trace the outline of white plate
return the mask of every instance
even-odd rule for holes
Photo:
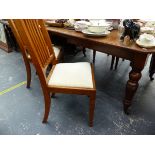
[[[82,33],[88,36],[100,37],[101,36],[106,36],[111,33],[109,32],[111,31],[107,31],[100,33],[93,33],[89,31],[87,30],[89,29],[86,29],[82,30]]]
[[[140,42],[139,38],[137,41],[136,39],[136,44],[140,46],[141,47],[147,48],[151,48],[155,47],[155,40],[152,42],[148,44],[149,43],[145,43],[145,44]]]
[[[81,32],[83,31],[75,26],[74,27],[75,31],[80,32]],[[108,30],[108,31],[112,31],[113,29],[113,27],[109,27]]]
[[[112,26],[108,28],[109,31],[113,30],[113,27]]]
[[[155,28],[151,27],[141,27],[140,30],[141,34],[142,33],[154,34],[155,30]]]
[[[155,27],[155,21],[149,21],[144,25],[147,27]]]

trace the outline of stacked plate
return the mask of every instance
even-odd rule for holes
[[[111,32],[109,31],[111,26],[110,24],[105,22],[106,23],[102,23],[102,25],[93,25],[93,24],[88,26],[87,29],[83,29],[82,32],[83,33],[88,36],[96,36],[97,37],[102,36],[106,36]]]
[[[146,27],[141,27],[140,29],[141,33],[143,33],[154,34],[155,30],[155,28],[153,27],[148,27],[144,26]]]
[[[149,48],[155,47],[155,37],[154,36],[150,34],[145,33],[141,35],[140,36],[139,38],[136,42],[137,44],[142,47]]]
[[[79,31],[80,32],[84,29],[89,28],[87,27],[91,25],[91,23],[90,22],[84,21],[77,21],[76,23],[75,21],[74,27],[75,31]]]
[[[109,23],[105,21],[102,21],[101,23],[101,19],[99,24],[99,21],[98,23],[96,19],[95,21],[90,20],[90,22],[84,21],[79,21],[75,22],[74,27],[76,31],[80,31],[81,32],[85,35],[90,36],[95,36],[97,37],[102,36],[106,36],[110,33],[109,29],[110,31],[112,27],[111,27],[110,23]]]
[[[144,25],[147,27],[151,27],[155,28],[155,21],[149,21]]]
[[[93,37],[97,36],[96,37],[102,36],[106,36],[111,33],[109,32],[111,31],[109,31],[103,27],[97,26],[93,27],[95,26],[91,26],[86,29],[84,29],[83,28],[82,33],[88,36],[95,36]]]

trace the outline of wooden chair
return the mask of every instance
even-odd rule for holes
[[[155,72],[155,54],[152,54],[152,55],[149,68],[149,76],[151,81],[155,80],[154,79],[153,76]]]
[[[117,70],[118,63],[119,61],[119,57],[118,57],[112,55],[111,63],[110,68],[110,70],[113,70],[114,61],[115,63],[115,70]],[[96,54],[96,50],[93,50],[93,65],[95,62]],[[87,49],[83,48],[83,53],[86,58],[86,50]],[[124,61],[124,59],[121,60]],[[108,56],[109,56],[109,55],[108,54]]]
[[[33,63],[31,59],[31,57],[28,50],[25,49],[25,45],[23,43],[22,39],[18,33],[18,31],[16,27],[17,26],[15,25],[19,23],[14,23],[17,21],[11,19],[9,20],[8,21],[10,26],[18,43],[23,56],[24,61],[26,69],[27,75],[27,88],[30,88],[31,80],[31,71],[30,62],[32,62]],[[61,48],[57,46],[53,46],[52,48],[51,44],[52,44],[45,27],[44,25],[44,21],[42,20],[37,20],[40,26],[40,28],[42,32],[43,36],[46,41],[46,43],[50,51],[54,53],[55,58],[53,62],[53,64],[57,64],[62,56]]]
[[[90,97],[89,110],[89,125],[93,127],[93,121],[95,104],[96,92],[96,88],[95,84],[93,66],[89,63],[85,62],[73,63],[64,63],[56,64],[55,66],[54,62],[55,58],[54,53],[48,48],[50,47],[46,45],[46,40],[43,35],[43,33],[40,28],[40,19],[39,22],[36,20],[28,19],[26,20],[13,20],[19,35],[22,39],[26,48],[23,50],[28,50],[33,62],[37,72],[41,85],[44,97],[45,103],[45,111],[43,121],[43,123],[47,122],[50,109],[51,100],[50,93],[58,93],[73,94],[86,95]],[[53,66],[48,76],[46,76],[46,72],[47,66],[52,62]]]
[[[112,55],[111,66],[110,65],[110,70],[113,70],[114,61],[115,63],[115,70],[117,70],[118,63],[120,58]],[[126,60],[122,58],[122,61]]]

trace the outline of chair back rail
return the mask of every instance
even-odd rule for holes
[[[54,53],[50,52],[45,40],[42,32],[39,25],[38,20],[32,19],[15,19],[13,20],[19,35],[22,39],[24,43],[24,45],[29,52],[36,69],[37,73],[41,75],[39,77],[42,84],[47,86],[46,77],[46,68],[54,59]]]

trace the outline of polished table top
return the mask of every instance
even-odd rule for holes
[[[146,48],[139,47],[136,43],[132,43],[130,46],[126,46],[121,42],[119,38],[120,36],[119,32],[117,31],[119,30],[112,30],[110,34],[108,36],[104,37],[88,37],[84,35],[84,34],[80,32],[76,32],[75,30],[71,30],[63,28],[55,27],[47,27],[47,30],[54,34],[55,34],[68,37],[77,38],[86,40],[98,43],[98,44],[114,46],[120,48],[124,48],[122,49],[126,50],[124,49],[136,52],[145,53],[155,53],[155,48],[146,49]]]

